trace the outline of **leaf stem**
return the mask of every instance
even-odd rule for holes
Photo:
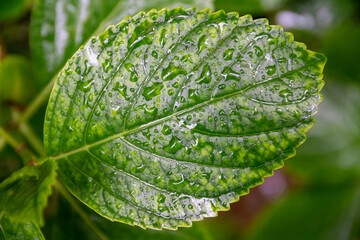
[[[99,237],[100,239],[104,240],[108,240],[108,238],[91,220],[88,215],[75,200],[71,194],[69,192],[63,185],[63,184],[58,181],[57,180],[54,186],[59,192],[70,204],[74,209],[86,223]]]
[[[35,99],[33,99],[19,119],[19,125],[24,122],[27,122],[37,111],[48,99],[50,93],[56,80],[57,74],[56,74],[41,92],[37,95]]]
[[[44,157],[46,156],[43,146],[42,142],[34,132],[27,122],[23,122],[19,124],[19,129],[20,131],[28,141],[39,156]]]
[[[21,142],[18,141],[9,134],[2,128],[0,126],[0,135],[15,151],[20,156],[23,161],[24,164],[26,164],[31,161],[35,161],[36,157],[27,147],[25,143]]]
[[[0,126],[0,135],[8,144],[15,149],[18,148],[19,144],[17,140],[16,140],[2,128]]]

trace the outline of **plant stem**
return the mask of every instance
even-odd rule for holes
[[[9,134],[2,128],[0,126],[0,135],[12,148],[17,149],[20,144]]]
[[[46,86],[36,97],[28,106],[24,112],[20,117],[19,121],[19,125],[23,122],[27,122],[37,111],[48,99],[50,93],[56,80],[57,74],[56,74]]]
[[[44,157],[46,156],[43,146],[42,142],[34,132],[27,122],[23,122],[19,124],[19,129],[20,131],[28,141],[34,149],[39,156]]]
[[[70,204],[74,209],[86,223],[99,237],[100,239],[104,240],[108,240],[107,236],[92,222],[88,215],[75,200],[66,188],[58,181],[57,182],[56,180],[55,187],[59,192]]]
[[[6,144],[6,142],[4,138],[0,137],[0,152]]]
[[[18,141],[9,134],[2,128],[0,126],[0,135],[16,152],[22,159],[24,164],[26,164],[31,161],[35,161],[36,160],[36,156],[27,148],[25,143],[21,142]]]

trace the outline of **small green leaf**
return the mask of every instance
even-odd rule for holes
[[[100,36],[94,37],[71,58],[60,73],[50,98],[45,119],[44,140],[46,152],[59,163],[59,175],[67,187],[82,201],[101,215],[111,220],[157,229],[191,225],[191,221],[216,216],[218,210],[227,210],[231,202],[237,201],[240,195],[248,194],[249,188],[262,183],[264,177],[272,175],[274,170],[283,166],[283,160],[295,155],[295,148],[305,140],[305,133],[313,124],[313,116],[321,99],[319,92],[323,84],[321,73],[326,62],[323,55],[306,50],[305,45],[293,41],[292,35],[284,32],[280,26],[269,26],[266,19],[254,20],[249,16],[240,17],[235,13],[226,14],[222,11],[211,14],[209,10],[199,11],[192,9],[177,8],[172,10],[141,12],[132,18],[126,18],[116,26],[112,25]],[[234,49],[230,55],[228,49]]]
[[[97,35],[105,30],[106,27],[113,23],[117,23],[125,17],[136,13],[143,10],[148,11],[154,8],[160,9],[164,7],[174,7],[183,6],[185,7],[212,8],[212,0],[145,0],[108,0],[104,1],[92,0],[36,0],[32,15],[30,38],[32,53],[35,65],[38,73],[43,84],[47,83],[54,74],[60,70],[66,62],[85,41],[95,34]]]
[[[20,240],[18,239],[27,240],[42,240],[46,239],[43,236],[41,231],[37,225],[33,223],[21,222],[13,222],[5,215],[1,215],[0,213],[0,240]]]
[[[44,224],[42,213],[43,210],[46,205],[48,196],[52,193],[51,189],[56,177],[56,162],[50,160],[40,166],[27,166],[15,172],[9,177],[0,183],[0,214],[5,213],[12,221],[25,222],[33,222],[40,225]]]

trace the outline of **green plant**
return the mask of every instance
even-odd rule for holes
[[[13,121],[21,132],[13,135],[0,127],[0,136],[21,155],[24,166],[0,183],[0,223],[4,239],[21,238],[43,238],[39,228],[44,224],[42,213],[53,186],[100,238],[105,239],[113,234],[113,230],[103,231],[112,224],[97,224],[69,193],[68,190],[94,211],[107,219],[153,229],[176,229],[182,226],[190,226],[193,221],[215,216],[219,210],[229,210],[229,204],[248,192],[250,188],[262,183],[264,177],[272,175],[273,171],[283,166],[283,161],[295,154],[295,148],[305,140],[305,133],[314,123],[313,116],[321,99],[319,92],[323,85],[322,73],[326,59],[323,55],[307,50],[304,44],[293,41],[293,36],[278,26],[270,26],[265,19],[253,20],[249,15],[241,17],[234,13],[178,8],[142,12],[118,22],[129,12],[121,11],[132,2],[109,1],[102,5],[104,11],[98,14],[98,1],[89,1],[92,12],[82,12],[84,8],[79,7],[77,12],[67,10],[67,1],[44,0],[35,2],[32,20],[31,40],[38,87],[45,87],[23,112],[13,110]],[[27,122],[47,99],[52,89],[45,116],[43,145]],[[69,20],[52,25],[49,19],[53,10],[58,17]],[[21,137],[26,138],[31,147],[23,147]],[[1,76],[8,76],[8,69],[3,66]],[[133,232],[130,237],[140,237],[140,232]],[[147,10],[155,6],[135,6]],[[7,83],[6,77],[1,77],[0,84]],[[94,14],[94,18],[85,18],[85,14]],[[143,232],[145,237],[155,233]],[[179,5],[170,1],[166,5]],[[77,15],[79,21],[71,21]],[[154,235],[159,238],[169,235]]]

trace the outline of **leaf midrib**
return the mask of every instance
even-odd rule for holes
[[[298,68],[285,73],[277,77],[269,79],[256,83],[234,92],[226,95],[211,99],[195,105],[189,108],[181,110],[165,117],[156,120],[139,126],[129,130],[124,131],[119,133],[103,139],[68,152],[63,153],[52,156],[48,157],[55,160],[64,158],[71,155],[79,152],[84,151],[90,148],[115,139],[123,137],[128,134],[130,134],[155,125],[177,116],[212,103],[238,95],[243,95],[243,93],[254,87],[255,87],[283,77],[298,71],[314,64],[315,64],[321,61],[317,59],[302,66]]]

